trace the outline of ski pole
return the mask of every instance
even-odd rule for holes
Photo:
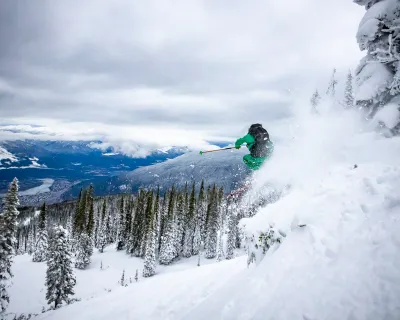
[[[228,147],[226,148],[217,149],[213,150],[205,151],[200,151],[200,155],[204,154],[205,153],[216,152],[225,150],[234,149],[236,148],[234,147]]]

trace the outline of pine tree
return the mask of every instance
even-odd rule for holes
[[[107,211],[107,207],[106,198],[104,201],[103,207],[102,218],[105,223],[105,232],[106,244],[112,243],[112,233],[111,218],[110,214]]]
[[[209,206],[208,223],[207,227],[206,250],[206,259],[210,259],[215,257],[217,253],[218,227],[218,218],[219,220],[218,211],[219,213],[218,206],[218,195],[215,184],[211,192],[211,196]]]
[[[159,236],[161,232],[160,233],[161,215],[160,196],[160,187],[158,187],[155,201],[154,205],[155,225],[156,241],[156,245],[155,247],[156,257],[159,252]]]
[[[72,216],[69,216],[67,221],[66,228],[68,232],[69,235],[72,235],[73,231],[73,221]]]
[[[317,89],[313,94],[310,100],[311,104],[311,112],[314,113],[318,113],[318,111],[317,106],[319,105],[321,98],[321,97]]]
[[[86,232],[89,237],[94,241],[94,237],[93,233],[94,229],[94,198],[93,200],[94,194],[94,190],[92,185],[90,185],[87,195],[87,199],[86,202],[87,206],[89,209],[87,226],[86,227]]]
[[[27,251],[30,256],[33,253],[34,249],[34,234],[32,222],[29,226],[28,236],[27,243]]]
[[[120,282],[121,286],[125,286],[125,270],[123,270],[123,271]]]
[[[74,221],[73,232],[73,237],[74,237],[81,233],[83,230],[85,222],[85,202],[86,196],[85,192],[81,189],[79,195],[76,205]]]
[[[140,251],[139,255],[144,258],[146,253],[147,239],[149,232],[150,222],[152,218],[153,206],[153,193],[149,191],[146,196],[146,208],[144,214],[144,219],[141,224],[142,228],[140,244]]]
[[[195,226],[195,228],[193,240],[193,255],[197,255],[199,253],[201,246],[201,240],[200,225],[198,222]]]
[[[218,243],[217,256],[217,260],[218,262],[222,260],[223,260],[224,256],[223,246],[222,235],[222,231],[221,229],[218,237]]]
[[[47,260],[48,248],[48,236],[47,232],[46,215],[47,215],[46,211],[46,205],[47,204],[43,203],[39,216],[38,233],[37,241],[35,247],[35,248],[32,259],[33,262],[42,262]]]
[[[159,221],[160,227],[159,225],[158,245],[158,255],[160,255],[162,239],[165,237],[165,233],[168,215],[168,213],[169,193],[165,192],[162,203],[162,207],[160,211],[160,216]]]
[[[116,248],[117,250],[121,250],[124,249],[125,245],[126,236],[125,231],[126,225],[125,220],[124,199],[122,196],[120,202],[119,222],[118,226],[117,243]]]
[[[228,235],[227,240],[226,259],[229,259],[227,260],[234,258],[234,252],[236,239],[237,233],[237,218],[235,214],[235,212],[233,212],[233,208],[230,208],[230,212],[228,226]]]
[[[109,238],[109,216],[106,211],[106,200],[104,200],[102,208],[102,212],[100,224],[98,240],[98,244],[99,252],[103,254],[105,246],[108,244]]]
[[[155,213],[153,210],[153,198],[152,193],[148,199],[147,209],[146,207],[147,214],[145,215],[150,215],[151,217],[149,222],[147,240],[144,265],[143,273],[143,277],[150,277],[155,274],[156,264],[156,243],[157,239],[156,228],[157,221]]]
[[[200,251],[198,254],[198,260],[197,265],[199,268],[200,264]]]
[[[131,233],[132,221],[132,217],[134,205],[134,203],[132,199],[128,199],[126,203],[127,203],[126,210],[125,228],[124,235],[125,233],[125,238],[127,239]],[[126,242],[126,247],[127,245],[127,240]]]
[[[326,95],[331,96],[329,97],[334,98],[336,94],[336,86],[338,82],[335,77],[336,75],[336,68],[334,68],[329,84],[326,93]]]
[[[83,233],[79,238],[77,244],[77,249],[76,256],[75,267],[79,269],[85,269],[91,262],[91,257],[93,253],[93,246],[92,239],[85,233]]]
[[[185,236],[184,243],[183,256],[188,258],[192,255],[193,251],[193,243],[196,224],[195,209],[196,204],[195,201],[195,184],[193,183],[189,201],[188,205],[186,222],[185,225]]]
[[[73,289],[76,283],[76,280],[73,273],[71,255],[67,232],[62,226],[59,226],[54,229],[54,234],[50,241],[49,252],[49,257],[47,263],[46,284],[47,288],[46,299],[50,305],[54,303],[54,309],[58,308],[63,302],[69,303],[70,299],[69,296],[75,295]]]
[[[202,180],[200,188],[199,193],[197,204],[197,217],[200,230],[201,240],[201,241],[205,241],[206,235],[206,224],[207,206],[207,202],[204,184],[204,180]]]
[[[168,265],[175,259],[176,255],[176,245],[175,247],[176,239],[176,225],[174,219],[175,195],[175,191],[173,186],[170,194],[168,207],[168,211],[165,223],[165,230],[164,235],[161,240],[160,254],[159,259],[160,264]]]
[[[10,280],[13,275],[11,271],[11,267],[14,254],[15,256],[14,248],[16,241],[17,218],[19,213],[17,207],[19,205],[18,192],[19,187],[17,178],[14,178],[10,185],[4,200],[3,212],[0,216],[0,300],[1,310],[3,313],[7,309],[10,299],[7,290]]]
[[[184,224],[185,213],[184,211],[185,205],[184,198],[184,194],[179,194],[177,198],[177,204],[175,216],[175,240],[174,238],[175,244],[175,254],[177,258],[182,252],[183,248]]]
[[[346,109],[350,109],[353,108],[354,103],[353,86],[353,76],[351,70],[349,70],[347,77],[345,89],[345,99],[344,104]]]

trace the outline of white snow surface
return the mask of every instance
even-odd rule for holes
[[[174,319],[205,299],[212,293],[228,281],[232,281],[239,272],[246,269],[245,256],[233,260],[216,263],[215,259],[209,260],[202,258],[200,267],[197,266],[197,256],[187,259],[183,259],[171,266],[157,266],[157,274],[151,278],[143,278],[141,274],[143,267],[143,259],[131,257],[123,251],[117,252],[112,244],[106,248],[104,253],[95,252],[90,267],[85,270],[74,269],[77,281],[75,298],[81,299],[81,301],[62,308],[56,311],[51,311],[41,314],[42,306],[47,307],[45,297],[46,290],[45,283],[46,263],[32,263],[30,255],[16,256],[13,268],[15,275],[13,285],[10,289],[11,295],[11,302],[8,311],[12,320],[12,314],[31,313],[40,314],[34,319],[55,319],[59,320],[84,319]],[[118,283],[124,270],[127,287],[123,287]],[[135,270],[139,269],[139,281],[135,282]],[[99,269],[102,262],[103,270]]]
[[[264,257],[247,268],[245,257],[194,267],[196,257],[168,267],[158,267],[156,276],[122,288],[114,284],[119,280],[123,265],[129,272],[128,279],[142,261],[119,252],[107,253],[100,257],[116,272],[98,271],[100,254],[95,254],[90,270],[78,272],[77,297],[85,297],[81,302],[39,315],[36,319],[94,319],[98,320],[119,319],[198,319],[327,320],[345,319],[352,320],[400,319],[400,138],[387,139],[371,131],[355,111],[342,111],[327,105],[320,105],[320,115],[310,115],[304,104],[294,105],[292,122],[288,122],[285,135],[275,147],[274,156],[255,174],[255,181],[245,201],[251,201],[258,194],[264,194],[272,190],[285,190],[280,200],[264,207],[254,217],[241,220],[247,234],[256,235],[272,226],[287,234],[281,244],[273,246]],[[43,304],[44,265],[41,271],[41,279],[33,274],[38,266],[22,265],[18,257],[14,268],[18,269],[11,297],[14,311],[40,309]],[[113,285],[114,289],[109,293],[103,290]],[[301,223],[308,224],[303,229],[296,226]]]

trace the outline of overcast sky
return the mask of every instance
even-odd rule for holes
[[[213,1],[163,0],[132,1],[128,0],[40,0],[36,1],[2,0],[0,6],[0,139],[27,137],[62,139],[100,139],[133,154],[137,145],[188,145],[201,148],[209,141],[228,141],[243,133],[251,123],[262,122],[265,127],[290,115],[289,105],[295,94],[309,92],[317,86],[323,88],[334,66],[344,75],[349,68],[354,68],[362,55],[355,40],[358,24],[365,10],[350,0],[254,0],[250,1],[234,0]],[[16,135],[8,130],[27,132],[22,135]]]

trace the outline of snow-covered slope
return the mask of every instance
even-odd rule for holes
[[[10,289],[11,301],[8,311],[9,315],[8,319],[13,319],[13,314],[40,314],[35,319],[59,320],[80,319],[173,319],[179,314],[183,314],[202,301],[226,283],[234,281],[237,274],[246,268],[245,255],[233,260],[216,263],[214,259],[201,259],[201,267],[197,267],[197,257],[183,259],[171,266],[157,266],[157,274],[151,278],[143,278],[140,273],[143,268],[143,259],[131,257],[123,252],[117,252],[113,246],[108,246],[103,254],[95,252],[89,270],[74,270],[77,279],[76,296],[80,301],[55,311],[51,311],[41,314],[42,307],[47,308],[45,296],[46,292],[45,283],[46,263],[32,263],[30,255],[16,256],[13,271],[15,275],[13,285]],[[119,282],[124,269],[126,287],[122,287]],[[136,270],[139,270],[138,281],[134,281]]]
[[[196,308],[184,319],[356,319],[400,319],[400,241],[400,162],[400,138],[387,139],[368,131],[352,113],[336,113],[327,111],[320,117],[311,117],[304,115],[297,116],[296,142],[287,141],[285,145],[277,149],[277,156],[257,175],[258,183],[250,193],[262,192],[265,182],[280,189],[284,185],[291,185],[280,200],[263,208],[256,216],[241,221],[248,235],[258,237],[259,233],[267,231],[270,226],[286,235],[280,245],[273,246],[264,257],[259,252],[252,272],[243,275],[232,285],[219,290]],[[298,224],[308,224],[303,228],[299,228]]]
[[[109,293],[40,315],[37,319],[191,319],[252,319],[273,320],[350,319],[354,320],[399,319],[400,315],[400,151],[400,138],[387,139],[371,131],[353,111],[344,112],[327,106],[318,116],[304,113],[302,108],[296,108],[292,123],[288,125],[287,132],[291,132],[275,149],[275,155],[262,170],[257,173],[253,189],[249,193],[246,201],[271,189],[286,190],[278,201],[263,208],[254,217],[241,220],[248,236],[255,236],[271,227],[285,235],[280,245],[274,244],[265,255],[256,252],[257,261],[247,268],[244,257],[187,270],[176,269],[169,273],[161,273],[152,278],[126,288],[119,288]],[[304,222],[307,226],[299,229]]]

